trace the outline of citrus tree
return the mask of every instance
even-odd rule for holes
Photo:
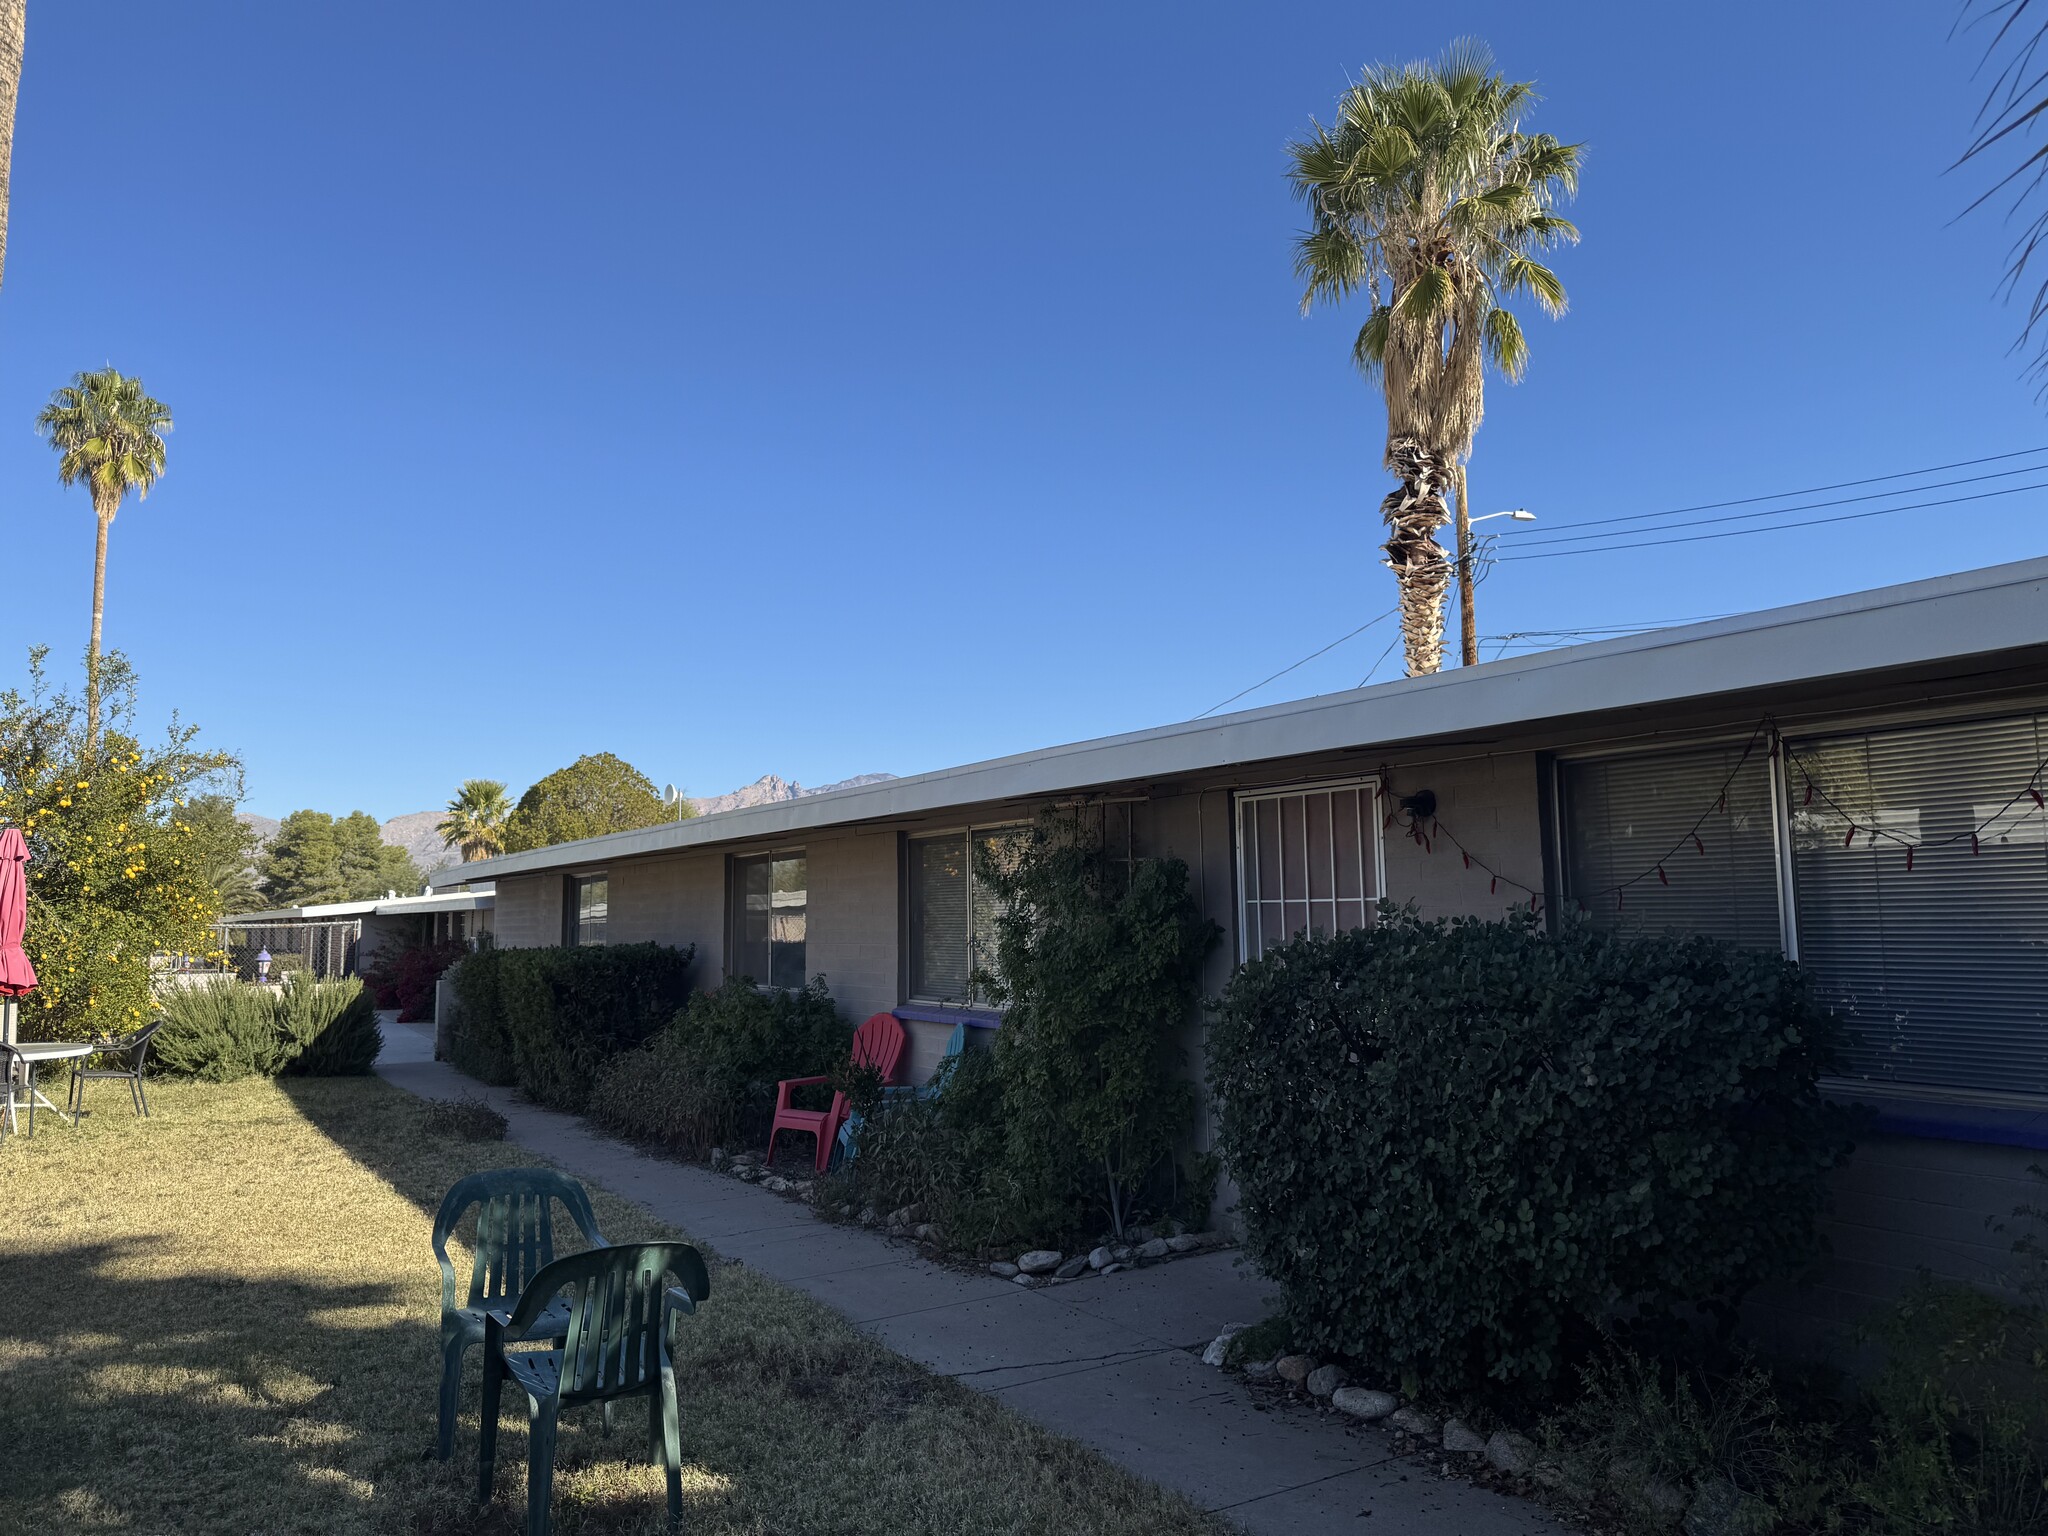
[[[134,679],[123,657],[108,652],[98,669],[106,726],[96,734],[85,704],[65,689],[51,690],[41,647],[31,652],[28,688],[0,692],[0,817],[21,828],[29,848],[26,950],[40,982],[23,1000],[22,1035],[73,1040],[128,1031],[152,1014],[151,967],[159,957],[212,955],[219,902],[206,870],[214,853],[203,826],[178,815],[190,797],[209,790],[239,791],[239,763],[233,756],[197,746],[197,728],[176,722],[153,744],[134,734]]]

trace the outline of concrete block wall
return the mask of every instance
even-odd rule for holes
[[[607,869],[608,895],[607,942],[618,944],[653,942],[677,947],[696,946],[695,985],[714,988],[722,979],[725,931],[726,863],[723,853],[707,852],[621,862]]]
[[[1437,796],[1436,820],[1477,858],[1507,876],[1540,889],[1543,882],[1542,839],[1538,775],[1534,754],[1517,753],[1440,763],[1396,763],[1389,767],[1383,816],[1404,796],[1428,789]],[[1416,903],[1426,918],[1466,915],[1497,917],[1517,902],[1526,905],[1528,893],[1505,886],[1489,892],[1489,875],[1477,865],[1467,868],[1457,846],[1443,836],[1432,837],[1428,848],[1408,836],[1399,820],[1382,833],[1388,899]]]
[[[899,933],[901,924],[899,835],[893,831],[872,831],[812,840],[806,846],[808,893],[806,966],[809,976],[823,976],[840,1011],[854,1023],[901,1003]],[[902,1071],[905,1081],[921,1082],[937,1064],[947,1031],[939,1029],[936,1044],[929,1037],[935,1026],[907,1023],[911,1050]]]

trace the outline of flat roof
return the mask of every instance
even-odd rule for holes
[[[446,911],[472,911],[494,906],[494,891],[486,881],[486,889],[437,892],[416,896],[318,904],[225,915],[219,921],[240,926],[357,918],[365,916],[424,914]]]
[[[2048,645],[2048,556],[1673,628],[1657,630],[1228,714],[1048,748],[917,775],[476,861],[464,867],[470,877],[488,879],[709,845],[774,837],[854,822],[908,817],[978,803],[1037,797],[1293,756],[1424,740],[1612,710],[1669,704],[1747,690],[1815,682]]]

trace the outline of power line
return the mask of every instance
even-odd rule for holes
[[[1597,544],[1582,548],[1541,550],[1525,554],[1505,554],[1497,557],[1503,561],[1529,560],[1620,551],[1754,535],[1869,518],[1907,511],[1957,505],[2048,488],[2048,480],[2027,485],[1955,497],[1761,527],[1729,529],[1718,532],[1614,544]]]
[[[1586,520],[1570,526],[1590,526],[1595,524],[1673,516],[1780,500],[1908,478],[2048,452],[2048,447],[2010,452],[1861,479],[1775,493],[1668,509],[1660,512],[1622,515],[1612,518]]]
[[[1560,533],[1550,537],[1536,537],[1516,540],[1515,548],[1567,543],[1575,543],[1652,533],[1661,534],[1676,529],[1784,516],[1790,514],[1920,493],[2043,471],[2048,465],[2038,464],[1952,480],[1828,500],[1669,524],[1656,528],[1633,528],[1579,535]],[[1590,521],[1608,523],[1674,515],[1670,513],[1653,513]],[[1562,524],[1565,528],[1590,524]]]
[[[1192,718],[1196,720],[1203,719],[1308,663],[1392,616],[1399,610],[1391,609],[1266,678],[1236,693]]]

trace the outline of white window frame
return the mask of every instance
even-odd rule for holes
[[[1256,883],[1246,865],[1245,817],[1261,803],[1304,796],[1356,790],[1369,799],[1369,807],[1361,819],[1359,857],[1361,904],[1368,924],[1387,892],[1383,828],[1384,779],[1376,773],[1362,776],[1280,785],[1236,792],[1233,828],[1236,877],[1235,904],[1239,963],[1252,959],[1250,940],[1257,927],[1252,920],[1254,900],[1250,893]],[[1312,912],[1319,900],[1326,900],[1331,908],[1332,931],[1336,931],[1336,898],[1334,894],[1327,899],[1302,899]],[[1304,807],[1302,857],[1305,866],[1308,858],[1307,819]],[[1329,848],[1334,878],[1335,858],[1333,820]],[[1282,846],[1283,884],[1286,851]],[[1371,880],[1366,881],[1369,856]]]

